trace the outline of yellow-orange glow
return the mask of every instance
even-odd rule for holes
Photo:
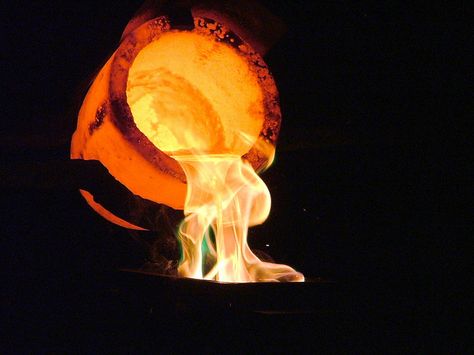
[[[87,93],[78,116],[78,124],[71,143],[71,159],[99,160],[118,181],[140,197],[184,211],[185,218],[177,233],[182,245],[182,258],[178,271],[180,276],[226,282],[289,281],[304,281],[303,275],[289,266],[263,262],[250,250],[247,241],[248,228],[264,222],[270,213],[271,201],[269,190],[257,174],[272,163],[281,120],[277,89],[272,77],[259,54],[224,26],[208,18],[195,17],[193,30],[173,30],[169,18],[162,16],[143,23],[127,32],[116,51],[101,70]],[[116,216],[95,201],[90,193],[81,190],[82,195],[93,209],[108,220],[126,228],[142,229]]]
[[[250,250],[247,241],[248,227],[263,223],[270,212],[271,201],[269,190],[250,165],[244,161],[237,155],[194,155],[176,157],[185,171],[188,181],[188,192],[184,210],[186,217],[179,230],[179,236],[183,249],[183,257],[179,269],[179,274],[186,277],[211,279],[223,282],[295,281],[304,281],[303,275],[286,265],[263,262]],[[203,270],[203,263],[214,265],[208,270]],[[203,254],[203,241],[205,243],[207,251]],[[214,237],[212,239],[210,228]]]
[[[271,203],[270,194],[266,186],[250,165],[241,158],[256,142],[264,120],[263,94],[256,75],[249,67],[248,60],[231,47],[215,41],[208,36],[196,33],[175,31],[166,34],[143,49],[137,56],[129,72],[127,87],[127,98],[137,127],[161,150],[166,152],[178,161],[186,174],[187,182],[187,193],[184,208],[185,217],[178,234],[181,242],[183,254],[178,274],[185,277],[212,279],[225,282],[279,281],[304,281],[303,275],[288,266],[261,262],[247,245],[247,227],[262,223],[269,215]],[[205,270],[204,263],[214,265]]]
[[[103,103],[108,103],[109,85],[109,79],[113,55],[96,77],[85,98],[78,115],[78,124],[71,143],[71,159],[100,160],[113,176],[135,194],[147,199],[168,205],[177,209],[183,209],[186,193],[186,184],[172,177],[153,166],[147,158],[142,156],[132,144],[126,140],[111,118],[111,110],[109,106]],[[90,128],[97,120],[97,113],[103,110],[104,114],[101,125],[91,132]],[[90,206],[96,210],[95,205]]]
[[[170,31],[141,50],[130,67],[127,89],[127,100],[138,128],[161,150],[173,154],[186,153],[192,150],[210,154],[221,154],[227,152],[243,155],[249,151],[260,131],[264,120],[263,97],[256,73],[252,72],[246,59],[233,48],[210,39],[208,35],[190,32]],[[240,134],[251,137],[250,140],[240,139]]]

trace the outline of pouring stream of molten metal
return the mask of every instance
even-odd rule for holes
[[[263,223],[269,214],[271,203],[269,190],[249,163],[241,158],[257,140],[264,118],[261,89],[255,73],[250,70],[247,60],[233,48],[198,33],[171,31],[143,49],[135,59],[129,73],[127,88],[127,99],[138,128],[160,149],[178,161],[186,174],[187,182],[187,193],[184,210],[185,218],[179,229],[178,235],[182,246],[182,259],[178,270],[180,276],[229,282],[280,281],[304,281],[303,275],[288,266],[260,261],[250,249],[247,242],[248,227]]]

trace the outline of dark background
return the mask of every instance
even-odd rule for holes
[[[185,342],[174,335],[186,333],[204,349],[215,349],[215,333],[225,322],[223,344],[235,329],[242,343],[257,351],[280,344],[316,350],[322,341],[329,349],[353,348],[385,350],[396,346],[406,350],[427,351],[445,343],[434,322],[439,312],[431,259],[437,246],[450,248],[439,206],[448,192],[435,186],[437,170],[447,171],[444,188],[455,174],[453,158],[468,164],[450,152],[446,121],[461,115],[461,100],[458,87],[467,80],[463,72],[463,6],[417,8],[392,2],[304,1],[260,1],[289,26],[284,38],[265,56],[280,89],[283,122],[274,165],[262,175],[272,194],[272,213],[265,224],[251,230],[251,245],[272,255],[276,261],[290,264],[310,278],[335,281],[340,292],[325,316],[305,315],[269,319],[249,313],[201,314],[202,324],[195,314],[181,310],[164,313],[174,320],[147,316],[127,292],[114,284],[118,267],[138,266],[146,260],[146,250],[129,233],[99,218],[80,198],[74,170],[68,170],[69,143],[76,124],[77,112],[92,77],[117,46],[124,27],[142,2],[138,1],[64,2],[16,2],[2,6],[2,111],[0,139],[1,159],[2,314],[7,331],[1,345],[6,351],[92,349],[104,352],[111,349],[181,350]],[[242,321],[267,327],[256,340],[252,330],[237,324]],[[463,342],[448,343],[448,349],[465,350]],[[461,127],[457,127],[456,137],[466,137]],[[302,297],[303,304],[317,301]],[[431,236],[428,244],[420,237]]]

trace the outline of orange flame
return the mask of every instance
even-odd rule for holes
[[[263,223],[270,213],[271,201],[269,190],[249,163],[242,158],[257,141],[264,121],[263,93],[258,81],[258,73],[251,69],[246,57],[228,45],[219,42],[205,34],[197,32],[169,31],[141,50],[136,57],[129,71],[127,86],[127,100],[137,126],[155,146],[179,162],[186,175],[187,193],[184,208],[185,218],[178,233],[183,249],[183,257],[178,271],[180,276],[229,282],[280,281],[304,281],[303,275],[289,266],[262,262],[250,249],[247,243],[248,227]],[[213,266],[207,269],[202,265],[210,259]],[[208,252],[203,254],[203,242],[207,246]]]
[[[212,279],[227,282],[277,281],[304,281],[303,275],[288,266],[262,262],[250,249],[247,242],[248,227],[263,223],[270,212],[271,200],[269,190],[250,165],[237,155],[194,155],[176,157],[186,173],[189,187],[185,205],[185,219],[179,230],[179,236],[183,246],[183,260],[179,268],[179,274],[186,277]],[[204,275],[202,269],[203,261],[202,244],[204,239],[209,249],[209,255],[216,264]],[[216,240],[210,238],[209,228],[211,227]]]

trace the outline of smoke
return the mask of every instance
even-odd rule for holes
[[[128,204],[131,218],[139,223],[149,227],[149,231],[141,231],[129,230],[129,234],[144,250],[146,258],[140,268],[143,271],[150,272],[162,275],[177,276],[177,271],[180,255],[180,247],[176,237],[176,231],[183,218],[183,212],[171,208],[165,205],[159,205],[150,201],[135,196],[135,198],[130,199]]]

